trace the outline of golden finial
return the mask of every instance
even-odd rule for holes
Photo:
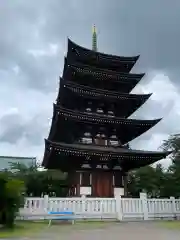
[[[96,27],[97,26],[93,25],[93,29],[92,40],[92,49],[93,51],[97,51],[97,38]]]
[[[94,23],[93,28],[93,34],[96,34],[96,27]]]

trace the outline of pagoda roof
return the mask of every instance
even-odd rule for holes
[[[100,123],[119,124],[124,124],[131,125],[150,126],[157,124],[162,118],[157,119],[153,120],[144,120],[130,119],[114,117],[96,113],[92,114],[85,112],[75,111],[68,109],[64,108],[60,105],[54,104],[54,108],[55,112],[58,111],[58,114],[67,117],[71,117],[75,119],[86,120],[88,120],[94,122]]]
[[[107,81],[107,83],[112,84],[116,83],[116,82],[120,85],[124,84],[126,88],[126,92],[130,92],[139,82],[144,76],[146,74],[142,73],[138,74],[134,73],[114,72],[116,71],[101,69],[103,68],[98,68],[83,64],[75,62],[73,63],[68,61],[70,60],[66,59],[65,59],[63,75],[63,79],[70,81],[76,81],[76,82],[80,81],[80,78],[83,79],[83,84],[87,85],[93,82],[95,86],[97,85],[96,81]],[[123,91],[123,88],[119,87],[119,91]],[[103,86],[106,88],[109,86]]]
[[[54,104],[54,108],[53,117],[51,128],[49,136],[49,139],[54,139],[54,136],[59,136],[60,138],[67,137],[64,131],[68,132],[68,129],[72,133],[76,134],[80,134],[81,130],[82,132],[86,126],[93,126],[98,125],[101,127],[107,126],[106,127],[110,133],[115,128],[117,129],[117,133],[120,138],[121,143],[123,144],[127,143],[135,138],[139,136],[157,124],[161,119],[149,120],[141,120],[121,118],[95,113],[91,113],[76,111],[64,108],[60,105]],[[74,127],[71,128],[69,124],[76,123]],[[74,129],[75,126],[78,129]],[[58,134],[61,133],[61,135]]]
[[[100,68],[85,64],[72,61],[67,58],[65,58],[64,65],[64,69],[68,68],[68,67],[72,68],[76,71],[86,74],[90,74],[95,76],[95,77],[102,75],[111,81],[112,79],[121,80],[121,81],[126,80],[132,80],[130,81],[141,80],[143,76],[144,78],[145,73],[128,73],[119,71],[115,71],[107,69]]]
[[[77,96],[85,98],[92,99],[99,101],[110,102],[116,102],[117,104],[117,108],[118,106],[121,108],[120,115],[117,116],[128,117],[140,107],[144,104],[151,95],[152,94],[135,94],[119,93],[115,91],[110,91],[102,89],[98,89],[78,84],[71,81],[65,81],[64,79],[60,79],[60,88],[57,99],[57,103],[61,104],[63,106],[67,104],[68,101],[72,107],[75,107],[74,104],[72,96]]]
[[[91,163],[95,157],[97,163],[106,164],[110,163],[110,161],[117,160],[116,164],[118,164],[126,171],[151,164],[166,157],[173,152],[167,151],[160,152],[156,151],[148,151],[134,150],[125,148],[104,146],[85,144],[70,144],[59,142],[54,142],[46,139],[45,144],[46,148],[44,157],[43,164],[46,167],[51,164],[55,167],[60,166],[63,159],[50,158],[50,154],[47,156],[49,152],[54,152],[57,158],[61,156],[69,157],[69,161],[75,162],[78,161],[76,157],[79,157],[79,161],[82,161],[81,164],[87,163]],[[71,163],[67,161],[67,164]]]
[[[68,39],[68,50],[67,57],[71,59],[75,59],[80,62],[85,63],[96,66],[100,66],[103,68],[107,68],[115,70],[120,69],[121,69],[126,72],[128,72],[131,70],[138,59],[139,57],[139,55],[130,57],[119,56],[115,55],[107,54],[99,52],[94,51],[83,47]]]

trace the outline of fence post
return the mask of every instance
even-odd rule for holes
[[[44,210],[47,211],[48,211],[49,207],[49,196],[48,195],[44,195]]]
[[[144,216],[144,220],[148,220],[148,213],[147,198],[147,194],[145,193],[140,193],[140,199],[142,203],[143,214]]]
[[[86,211],[86,195],[82,195],[81,197],[82,201],[82,209],[83,215]]]
[[[122,205],[122,201],[121,196],[115,196],[116,206],[117,219],[118,221],[122,221],[123,219]]]
[[[173,217],[174,218],[176,218],[176,210],[175,197],[170,197],[171,203],[171,209]]]

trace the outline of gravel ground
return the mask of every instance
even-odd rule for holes
[[[62,227],[58,228],[58,226],[52,226],[36,236],[32,238],[20,238],[15,240],[33,240],[31,239],[40,240],[50,240],[48,239],[55,240],[70,240],[74,239],[83,240],[117,240],[121,239],[126,240],[132,240],[130,239],[137,240],[135,239],[142,240],[152,240],[156,239],[161,240],[180,240],[180,231],[167,229],[160,226],[156,223],[150,223],[152,222],[146,223],[140,222],[128,223],[111,223],[100,226],[91,226],[85,225]]]

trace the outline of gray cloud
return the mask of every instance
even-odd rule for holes
[[[178,25],[180,18],[179,12],[180,4],[178,0],[169,1],[159,0],[148,1],[138,0],[134,1],[126,0],[121,1],[117,0],[103,0],[95,1],[71,0],[67,1],[57,0],[30,0],[25,1],[19,0],[2,0],[0,8],[0,77],[1,81],[0,94],[0,154],[4,152],[5,143],[8,144],[9,154],[13,153],[20,146],[30,150],[29,155],[43,156],[43,138],[47,136],[50,127],[49,120],[52,116],[52,103],[56,98],[58,83],[58,75],[62,72],[64,56],[67,46],[67,37],[86,47],[91,47],[91,27],[95,23],[99,29],[98,44],[99,50],[109,53],[121,55],[131,55],[142,54],[140,59],[133,71],[146,71],[147,75],[137,88],[137,92],[154,92],[160,97],[149,100],[133,117],[146,119],[160,117],[165,117],[156,127],[135,141],[134,146],[142,146],[143,140],[151,142],[155,135],[164,137],[171,133],[179,131],[180,109],[178,105],[180,100],[179,93],[179,75],[180,51],[179,47],[180,37],[180,32]],[[152,79],[160,73],[165,75],[161,81],[161,85],[155,84],[151,87]],[[18,112],[10,114],[6,112],[15,107]],[[161,88],[166,84],[167,88],[163,92]],[[175,86],[175,90],[169,89],[170,85]],[[155,150],[158,146],[159,142],[154,144]],[[172,97],[164,96],[171,92]]]
[[[0,125],[3,129],[0,135],[0,141],[5,142],[12,144],[16,144],[23,138],[32,145],[38,145],[42,144],[42,133],[45,132],[48,127],[49,127],[48,124],[42,124],[42,121],[43,123],[45,119],[43,119],[44,115],[43,116],[43,117],[39,114],[36,115],[27,121],[27,120],[23,118],[23,116],[18,113],[12,113],[10,114],[4,115],[0,120]]]

